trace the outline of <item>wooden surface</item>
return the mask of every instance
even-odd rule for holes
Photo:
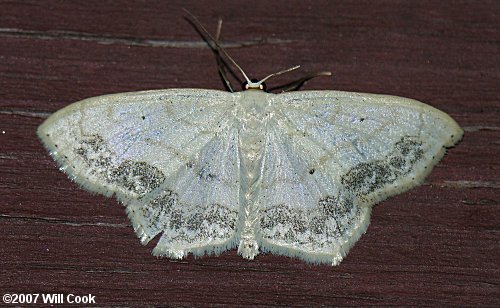
[[[500,1],[304,1],[219,1],[211,3],[204,1],[86,1],[76,5],[71,1],[31,1],[0,1],[0,293],[58,293],[95,296],[97,306],[164,305],[346,305],[472,305],[499,306],[500,146]],[[189,9],[214,31],[218,17],[224,20],[223,37],[230,53],[249,74],[257,78],[300,63],[303,71],[331,70],[333,78],[322,77],[309,82],[304,89],[330,89],[391,94],[418,99],[449,113],[465,130],[464,140],[450,151],[421,186],[384,202],[374,208],[370,228],[338,267],[308,265],[300,260],[262,254],[254,261],[243,260],[234,250],[217,257],[191,258],[181,261],[154,258],[151,254],[153,244],[142,247],[128,222],[123,207],[114,200],[84,192],[59,171],[36,137],[35,130],[49,114],[77,100],[106,93],[173,87],[222,89],[212,55],[183,17],[182,7]],[[304,72],[295,72],[273,80],[270,84],[293,80]]]

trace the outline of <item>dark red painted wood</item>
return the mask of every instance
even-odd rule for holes
[[[0,1],[0,293],[53,293],[94,294],[98,305],[243,305],[499,305],[500,203],[500,3],[495,1],[257,1],[211,3],[194,1],[87,1],[79,5],[68,1]],[[259,77],[299,63],[305,71],[332,70],[333,78],[317,78],[306,85],[305,89],[334,89],[391,94],[419,99],[452,115],[465,130],[464,140],[447,154],[422,186],[384,202],[374,208],[371,226],[339,267],[308,265],[299,260],[265,254],[251,262],[243,260],[233,250],[220,256],[174,261],[151,257],[152,244],[142,247],[134,234],[121,205],[114,200],[90,194],[80,189],[58,170],[36,137],[35,130],[47,115],[79,99],[101,94],[154,88],[193,87],[222,89],[212,56],[188,23],[184,21],[182,7],[192,10],[210,29],[215,30],[217,19],[224,19],[223,40],[240,47],[227,49],[249,74]],[[296,72],[279,78],[285,82],[303,74]]]

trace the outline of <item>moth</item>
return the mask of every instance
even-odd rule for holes
[[[124,205],[134,229],[143,245],[161,233],[153,255],[179,259],[191,253],[196,256],[223,252],[237,247],[242,258],[253,259],[261,252],[297,257],[308,262],[337,265],[368,227],[372,205],[389,197],[406,191],[419,184],[444,155],[446,148],[455,145],[462,137],[463,131],[450,116],[430,106],[412,99],[393,96],[335,91],[286,91],[276,94],[265,91],[264,80],[292,69],[273,74],[259,81],[251,80],[219,44],[220,26],[214,39],[193,15],[192,20],[215,53],[220,73],[229,92],[200,89],[171,89],[121,93],[88,98],[70,105],[51,115],[38,129],[38,136],[62,170],[74,181],[88,191],[116,197]],[[226,76],[230,70],[226,58],[239,69],[246,81],[243,92],[234,92]],[[324,72],[307,76],[280,89],[295,90],[311,77],[329,74]]]

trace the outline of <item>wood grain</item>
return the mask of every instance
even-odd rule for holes
[[[60,1],[0,1],[0,293],[35,293],[94,294],[98,306],[205,305],[341,305],[466,305],[499,306],[500,202],[500,1],[240,1],[199,2],[195,1],[88,1],[79,3]],[[158,88],[222,88],[212,55],[183,17],[182,7],[189,9],[214,31],[218,17],[224,20],[223,39],[232,55],[248,73],[257,78],[300,63],[304,71],[332,70],[334,78],[318,78],[308,83],[304,89],[330,89],[393,94],[421,100],[450,114],[465,130],[464,140],[449,152],[422,186],[375,206],[370,228],[338,267],[308,265],[299,260],[264,254],[252,262],[241,259],[234,250],[218,256],[172,261],[151,256],[152,244],[142,247],[129,224],[122,206],[114,200],[84,192],[59,171],[36,137],[35,129],[49,114],[75,101],[100,94]],[[274,82],[293,80],[304,72],[294,72]]]

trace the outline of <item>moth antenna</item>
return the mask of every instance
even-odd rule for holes
[[[276,76],[280,75],[284,73],[292,71],[297,69],[300,68],[300,65],[297,65],[290,68],[280,71],[276,73],[271,74],[267,76],[258,82],[260,84],[261,84],[270,78]]]
[[[232,58],[226,51],[224,48],[222,48],[215,38],[214,38],[195,16],[190,12],[187,9],[183,8],[184,11],[188,14],[191,19],[202,31],[210,40],[212,44],[215,44],[231,62],[242,74],[248,83],[252,83],[241,67]]]

